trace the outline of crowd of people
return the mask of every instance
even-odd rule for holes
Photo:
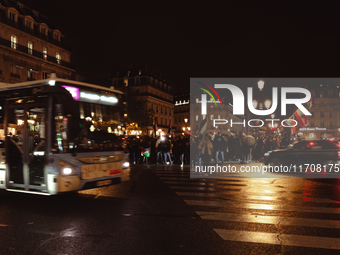
[[[153,138],[148,136],[137,138],[131,138],[127,139],[127,149],[130,154],[130,162],[134,164],[179,164],[182,166],[185,164],[189,164],[190,160],[190,151],[189,138],[185,136],[176,136],[174,140],[167,136],[161,136],[157,138]]]
[[[291,142],[290,136],[286,133],[283,135],[268,135],[264,137],[259,134],[256,136],[245,135],[244,133],[232,134],[222,134],[219,132],[214,135],[210,133],[204,136],[200,135],[192,135],[190,141],[191,155],[196,157],[192,157],[192,163],[204,161],[202,162],[206,165],[212,161],[216,163],[222,163],[228,161],[235,161],[245,163],[249,162],[252,160],[261,160],[264,154],[268,151],[277,149],[286,148]]]
[[[148,136],[129,138],[127,140],[126,147],[130,155],[130,163],[135,164],[179,164],[182,166],[185,164],[200,162],[207,164],[213,161],[214,163],[235,162],[239,162],[246,163],[252,160],[261,160],[264,154],[268,151],[287,147],[292,142],[289,134],[279,135],[272,135],[262,136],[259,134],[256,136],[245,135],[244,133],[232,134],[221,134],[219,131],[217,134],[197,135],[194,134],[189,137],[185,136],[176,136],[174,139],[167,136],[162,136],[154,138]],[[192,157],[190,161],[190,150]]]

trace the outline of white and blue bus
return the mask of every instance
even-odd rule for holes
[[[112,89],[86,83],[57,78],[12,84],[0,84],[0,189],[28,193],[52,195],[116,184],[129,180],[130,176],[130,169],[128,155],[123,147],[122,140],[119,136],[124,118],[122,96],[122,92]]]

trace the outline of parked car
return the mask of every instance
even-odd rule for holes
[[[326,165],[331,164],[340,164],[340,148],[338,143],[327,140],[314,140],[312,141],[301,141],[294,144],[285,149],[281,149],[268,152],[264,154],[264,163],[268,165],[291,165],[318,164]]]

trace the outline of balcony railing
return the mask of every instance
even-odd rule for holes
[[[19,22],[16,22],[3,15],[0,15],[0,22],[1,22],[15,28],[25,32],[29,34],[53,44],[57,46],[65,49],[71,52],[71,48],[66,44],[62,41],[61,41],[54,39],[52,33],[49,32],[49,35],[47,36],[39,31],[39,28],[36,24],[33,29],[24,25],[24,23],[22,19],[19,20]]]
[[[34,50],[31,49],[22,45],[15,43],[12,42],[3,38],[0,38],[0,45],[6,46],[10,48],[18,50],[20,52],[22,52],[48,61],[68,68],[75,69],[74,65],[70,63],[63,61],[51,56],[44,54],[41,52]]]

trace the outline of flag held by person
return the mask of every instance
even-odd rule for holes
[[[199,132],[201,134],[204,136],[205,136],[208,123],[208,119],[206,116],[202,121],[200,125]]]

